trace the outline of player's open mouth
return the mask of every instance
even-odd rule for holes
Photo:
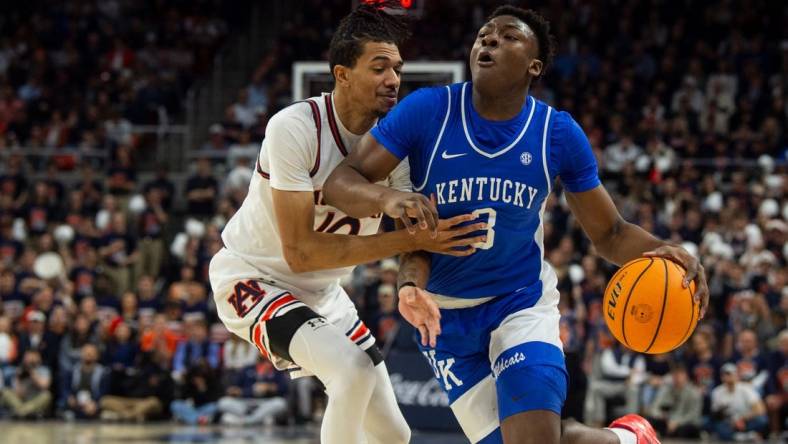
[[[477,58],[477,64],[482,67],[488,67],[493,66],[495,62],[491,55],[488,51],[484,51],[480,52]]]

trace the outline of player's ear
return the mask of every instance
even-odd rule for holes
[[[543,63],[541,60],[537,59],[533,59],[529,65],[528,70],[529,74],[533,77],[537,77],[542,74],[543,67]]]
[[[348,86],[350,82],[349,76],[350,72],[349,68],[345,66],[338,64],[334,66],[333,73],[337,86]]]

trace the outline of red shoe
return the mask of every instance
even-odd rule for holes
[[[637,440],[637,444],[661,444],[657,437],[655,429],[652,426],[646,419],[636,414],[628,414],[613,421],[609,426],[609,428],[621,428],[630,431],[636,435]]]

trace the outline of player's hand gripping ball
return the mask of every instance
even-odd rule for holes
[[[660,257],[644,257],[633,260],[622,266],[609,282],[605,291],[603,304],[604,316],[608,328],[616,339],[630,349],[639,352],[651,354],[661,354],[675,349],[681,345],[690,337],[698,322],[700,315],[700,304],[694,302],[695,282],[691,282],[685,289],[682,284],[686,271],[682,266],[668,259]]]

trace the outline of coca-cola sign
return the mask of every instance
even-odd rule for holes
[[[432,378],[425,380],[411,380],[407,379],[400,373],[392,373],[390,377],[398,403],[409,406],[436,407],[448,407],[449,404],[448,397],[442,389],[436,379]]]
[[[396,398],[399,406],[409,425],[415,430],[429,430],[455,433],[461,430],[449,407],[448,396],[444,390],[445,386],[436,376],[427,359],[413,346],[413,350],[391,350],[386,357],[386,363]]]

